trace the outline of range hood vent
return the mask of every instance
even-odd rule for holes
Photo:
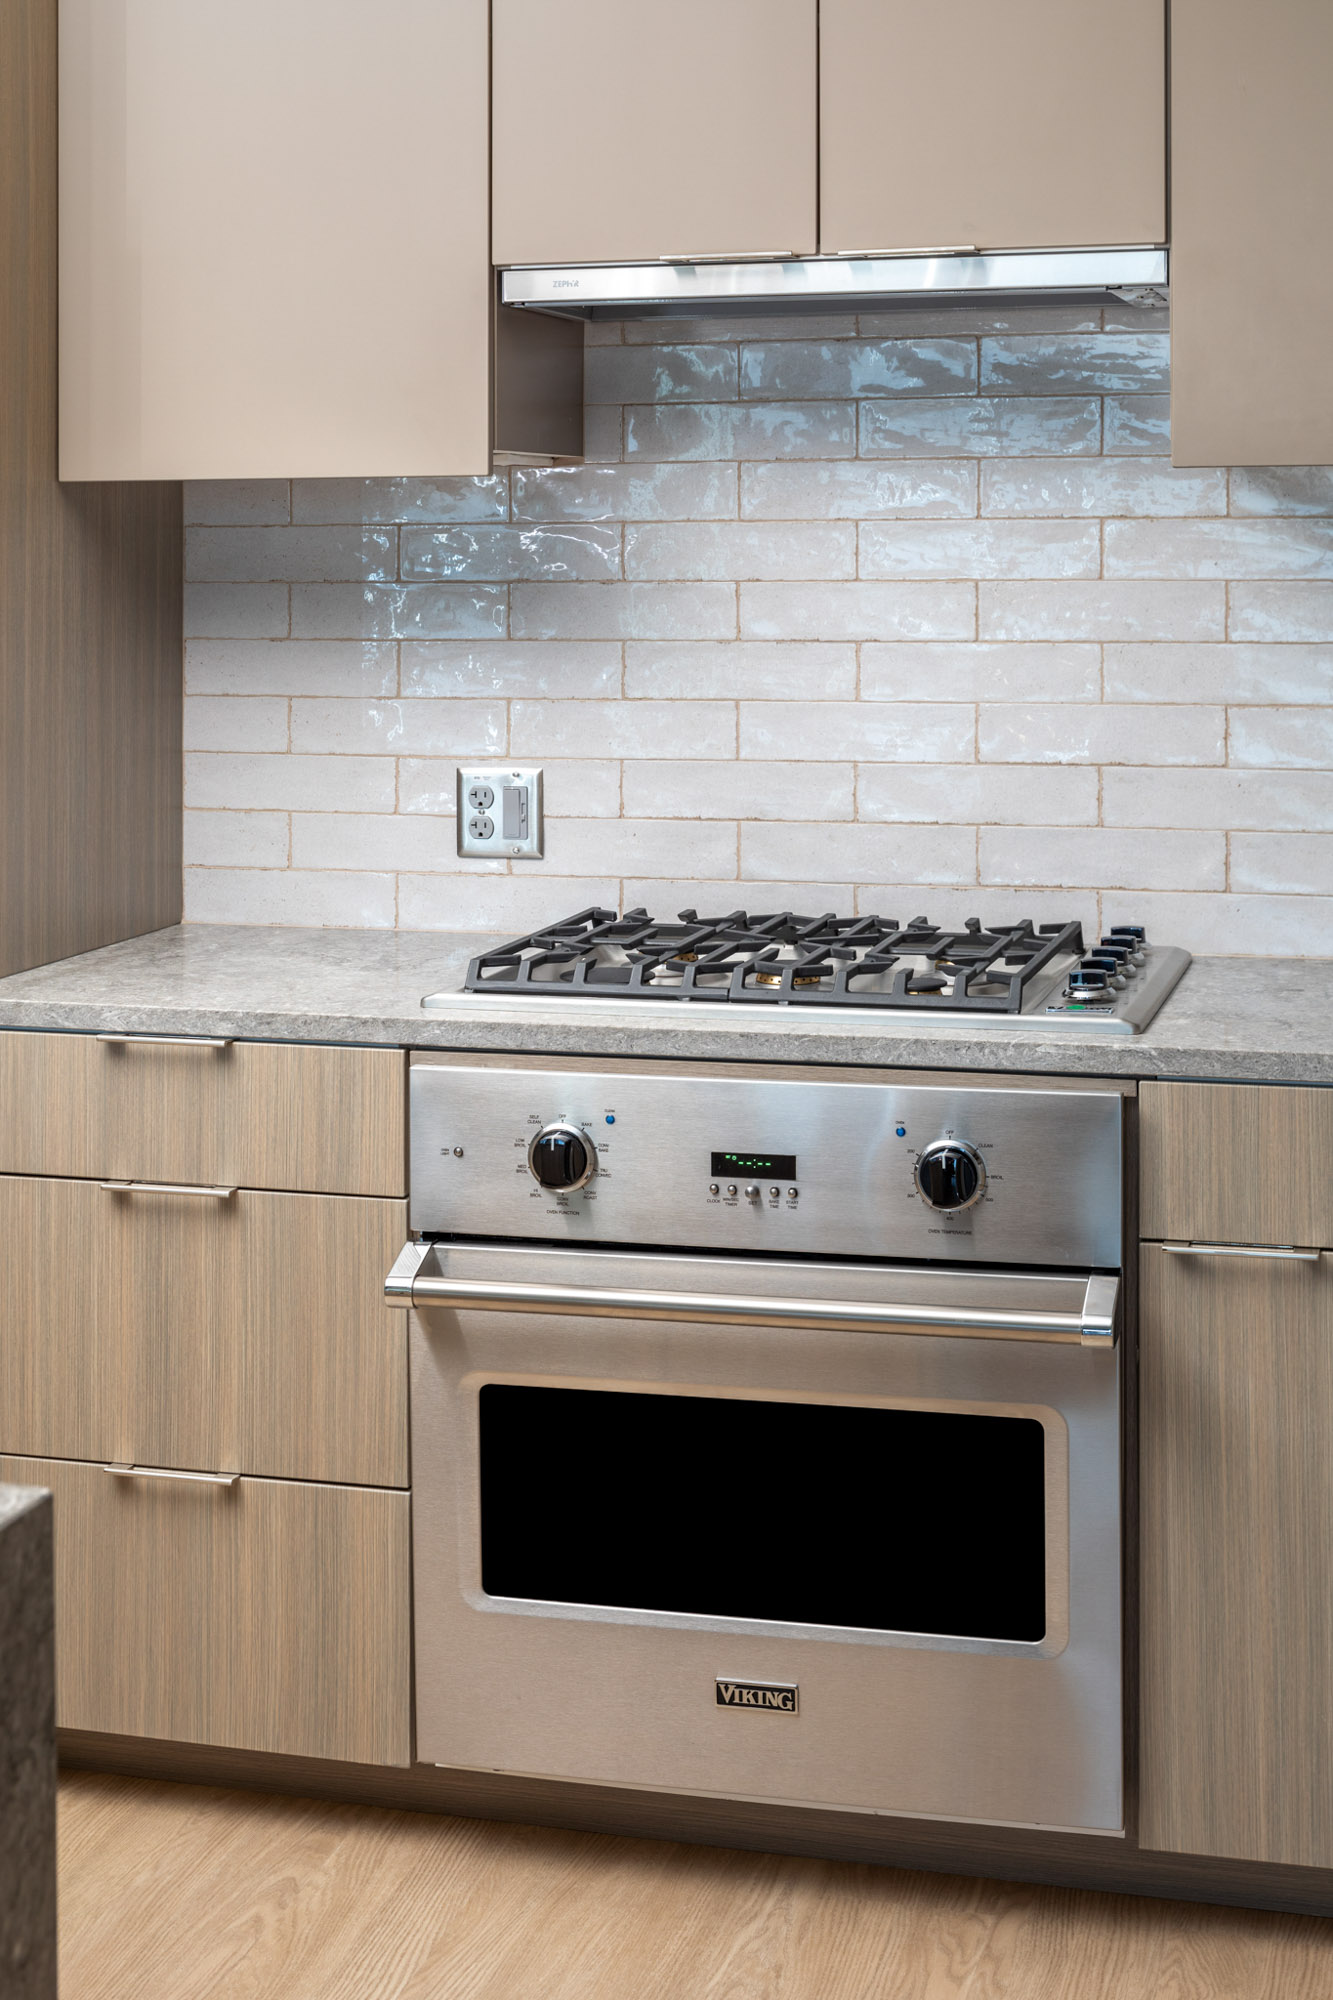
[[[502,304],[590,320],[877,311],[962,305],[1163,304],[1167,298],[1168,258],[1165,248],[985,252],[953,250],[875,256],[670,260],[646,264],[507,268],[500,273]]]

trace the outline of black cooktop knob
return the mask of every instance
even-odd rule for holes
[[[1085,963],[1077,967],[1070,973],[1068,982],[1070,990],[1099,991],[1107,986],[1107,968],[1101,965]]]
[[[543,1128],[532,1141],[528,1153],[529,1169],[543,1187],[556,1191],[574,1191],[586,1184],[595,1170],[595,1159],[591,1143],[582,1132],[568,1125],[552,1124]]]
[[[1112,925],[1110,929],[1110,936],[1114,939],[1123,939],[1141,942],[1145,939],[1145,928],[1141,926],[1127,925]]]
[[[980,1154],[964,1141],[936,1141],[924,1149],[917,1163],[916,1180],[921,1196],[931,1208],[948,1212],[966,1209],[983,1195],[986,1184],[986,1170]]]

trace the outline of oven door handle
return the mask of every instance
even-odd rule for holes
[[[442,1305],[485,1310],[750,1324],[755,1326],[871,1329],[920,1328],[934,1332],[1080,1344],[1108,1349],[1116,1344],[1119,1279],[1095,1274],[1088,1279],[1080,1313],[1029,1312],[933,1304],[776,1298],[739,1294],[573,1286],[421,1275],[421,1266],[433,1245],[409,1242],[385,1282],[386,1303],[407,1309]]]

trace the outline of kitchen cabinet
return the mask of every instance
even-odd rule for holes
[[[406,1765],[410,1760],[409,1497],[401,1492],[250,1479],[227,1485],[115,1475],[96,1465],[28,1457],[0,1457],[0,1479],[51,1488],[55,1507],[57,1630],[57,1723],[66,1728],[377,1764]]]
[[[820,247],[827,253],[945,247],[1008,248],[1157,244],[1166,236],[1165,94],[1166,49],[1164,0],[1121,0],[1109,9],[1084,0],[942,0],[820,0]]]
[[[642,261],[736,254],[812,253],[817,246],[816,0],[607,0],[493,0],[493,257],[496,265]]]
[[[489,260],[489,60],[487,0],[386,0],[371,9],[346,0],[119,0],[60,0],[60,469],[64,480],[486,474],[494,445],[539,456],[581,452],[578,330],[548,319],[521,335],[524,409],[532,417],[531,374],[548,377],[549,405],[536,398],[539,422],[512,430],[493,339],[495,310]]]
[[[402,1487],[408,1477],[406,1349],[401,1319],[383,1303],[383,1280],[407,1232],[406,1202],[240,1191],[228,1197],[189,1192],[113,1191],[97,1182],[0,1176],[0,1324],[0,1448],[24,1454]]]
[[[57,0],[4,0],[0,25],[0,977],[175,923],[181,909],[181,763],[182,495],[179,484],[61,486],[57,476]]]
[[[0,1030],[0,1173],[216,1184],[310,1192],[400,1196],[406,1193],[405,1058],[399,1049],[231,1041],[191,1036],[137,1039]]]
[[[1327,364],[1328,328],[1333,315],[1333,123],[1328,112],[1333,68],[1333,11],[1324,0],[1287,0],[1277,9],[1254,0],[1172,0],[1171,94],[1172,318],[1172,457],[1175,465],[1322,464],[1333,461],[1333,378]]]
[[[1140,1091],[1141,1233],[1146,1238],[1180,1238],[1236,1245],[1316,1245],[1333,1243],[1333,1185],[1314,1165],[1333,1156],[1333,1091],[1318,1088],[1149,1082]]]
[[[1181,1256],[1150,1242],[1143,1249],[1141,1307],[1142,1621],[1140,1840],[1145,1849],[1333,1868],[1333,1374],[1333,1255],[1311,1263],[1278,1256]],[[1277,1171],[1285,1155],[1248,1161],[1242,1171]]]

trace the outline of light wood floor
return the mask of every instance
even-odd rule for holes
[[[576,1834],[76,1773],[61,1783],[61,2000],[654,2000],[1172,2000],[1326,2000],[1333,1991],[1333,1922]]]

